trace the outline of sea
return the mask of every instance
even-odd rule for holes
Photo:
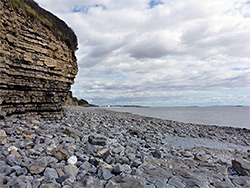
[[[210,125],[227,126],[239,128],[245,128],[250,129],[250,107],[107,107],[104,109],[120,112],[127,112],[139,115],[151,117],[158,118],[166,120],[172,120],[187,123],[201,124]]]

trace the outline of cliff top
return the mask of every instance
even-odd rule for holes
[[[33,0],[3,0],[3,2],[7,3],[10,7],[17,10],[21,10],[22,14],[26,17],[30,19],[39,21],[42,24],[51,30],[58,39],[64,41],[68,46],[68,47],[74,51],[77,49],[77,38],[75,34],[71,28],[67,26],[67,24],[63,21],[51,13],[47,11],[42,8]]]

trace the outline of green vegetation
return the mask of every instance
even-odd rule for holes
[[[86,100],[82,99],[78,99],[75,97],[73,97],[72,99],[75,103],[76,101],[78,105],[81,106],[89,106],[89,104]]]
[[[69,28],[65,22],[61,20],[51,13],[41,8],[35,1],[31,0],[5,0],[6,3],[12,8],[17,10],[21,10],[24,16],[30,19],[38,21],[53,32],[53,33],[58,39],[63,41],[68,45],[71,50],[75,51],[77,48],[77,40],[76,36],[71,28]]]
[[[24,15],[27,17],[29,17],[36,20],[40,21],[42,23],[51,27],[53,26],[53,23],[44,17],[40,15],[38,15],[38,13],[28,5],[25,3],[20,2],[20,0],[7,0],[7,3],[14,9],[20,9],[22,10]]]
[[[80,106],[84,106],[89,107],[90,105],[86,100],[82,99],[77,99],[77,97],[73,97],[72,92],[70,93],[70,97],[74,103],[78,104]]]

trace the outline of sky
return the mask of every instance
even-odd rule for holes
[[[250,0],[211,0],[207,1],[197,0],[76,0],[35,0],[39,5],[56,15],[67,23],[74,31],[78,38],[78,49],[76,53],[79,69],[72,91],[74,96],[85,99],[91,103],[101,105],[116,105],[120,104],[154,106],[200,106],[223,105],[250,105]]]

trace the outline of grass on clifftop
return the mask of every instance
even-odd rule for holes
[[[28,5],[25,3],[21,3],[20,0],[7,0],[7,3],[14,9],[18,9],[20,8],[23,12],[26,17],[32,17],[32,18],[41,22],[44,24],[45,24],[51,27],[53,26],[53,23],[47,19],[39,15],[38,14],[37,12]]]
[[[69,28],[65,22],[61,20],[51,13],[41,8],[35,1],[31,0],[5,0],[11,8],[16,9],[21,9],[25,17],[36,20],[40,22],[45,26],[51,30],[56,37],[60,40],[64,41],[69,46],[70,50],[71,48],[74,52],[77,48],[77,40],[76,36],[71,28]]]

